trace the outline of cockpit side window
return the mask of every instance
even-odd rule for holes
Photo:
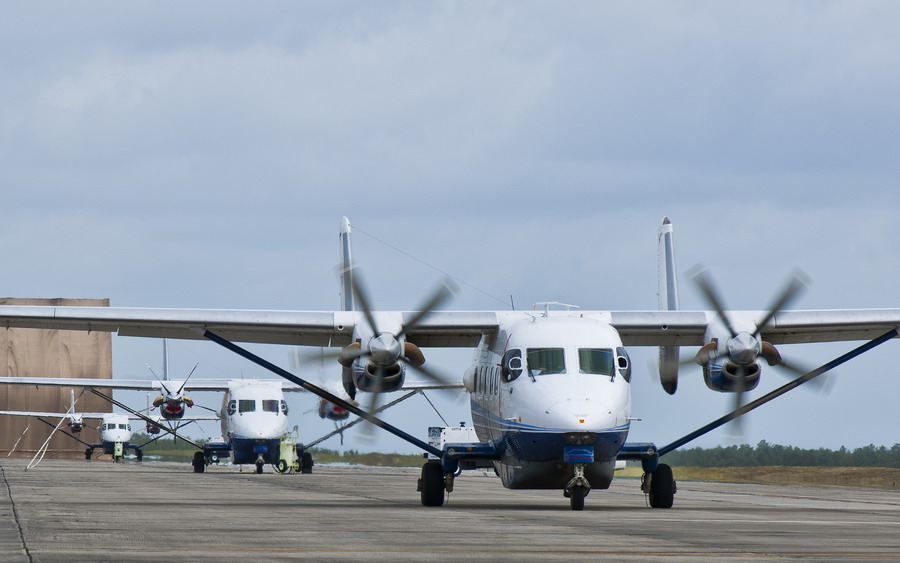
[[[232,399],[228,403],[227,407],[227,411],[228,415],[233,415],[236,413],[237,409],[237,401]]]
[[[283,400],[280,400],[280,407],[282,414],[287,415],[289,410],[288,406],[285,400],[281,399]]]
[[[262,400],[262,410],[265,412],[272,412],[276,413],[279,412],[279,400]]]
[[[631,382],[631,366],[630,359],[624,347],[618,347],[616,350],[616,363],[618,371],[627,382]]]
[[[564,350],[561,348],[527,348],[527,363],[529,374],[536,376],[551,374],[558,374],[566,372],[564,357]]]
[[[522,351],[519,349],[509,349],[504,355],[501,361],[501,376],[504,381],[509,382],[513,381],[522,374],[524,366],[522,356]]]
[[[578,352],[579,358],[579,373],[594,374],[612,376],[614,368],[613,351],[609,349],[579,348]]]
[[[251,399],[252,400],[238,400],[239,413],[254,412],[256,409],[256,401]]]

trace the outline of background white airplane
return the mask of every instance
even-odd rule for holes
[[[207,338],[441,458],[424,466],[420,485],[423,505],[443,505],[445,491],[452,491],[456,470],[490,463],[508,488],[562,488],[575,510],[583,508],[584,496],[593,488],[607,488],[617,459],[640,459],[646,473],[643,486],[653,507],[671,507],[675,488],[670,469],[658,458],[708,430],[707,426],[659,449],[652,443],[626,444],[631,421],[630,364],[626,346],[696,347],[708,354],[699,358],[711,375],[721,367],[725,376],[733,370],[741,386],[730,387],[709,379],[722,392],[738,392],[749,384],[750,375],[761,370],[758,358],[774,358],[765,345],[862,340],[871,342],[798,378],[771,397],[745,405],[709,425],[714,428],[897,335],[900,313],[898,309],[785,311],[780,309],[796,291],[785,291],[768,311],[726,311],[720,306],[708,311],[609,311],[553,310],[548,306],[541,312],[511,311],[435,311],[449,294],[443,286],[417,311],[374,311],[359,283],[349,279],[344,275],[363,311],[281,311],[0,306],[0,320],[8,326],[113,331],[121,335],[196,339]],[[472,396],[472,415],[480,441],[434,448],[233,343],[249,342],[338,347],[347,391],[387,391],[401,387],[407,367],[433,377],[431,369],[424,369],[424,347],[475,347],[472,366],[462,379]],[[671,363],[663,367],[665,389],[673,392]]]
[[[130,442],[133,435],[129,414],[117,413],[104,413],[82,412],[77,411],[74,390],[70,393],[71,401],[71,407],[65,412],[14,411],[10,410],[0,411],[0,415],[21,416],[35,417],[43,421],[44,418],[63,419],[56,426],[50,425],[56,430],[65,420],[70,437],[87,446],[85,457],[89,460],[93,455],[94,449],[99,448],[105,453],[113,456],[114,463],[121,461],[128,449],[133,449],[139,462],[143,459],[143,453],[141,449],[144,444],[138,445]],[[99,443],[88,443],[75,436],[83,431],[86,425],[85,420],[99,420],[98,430],[100,437]]]

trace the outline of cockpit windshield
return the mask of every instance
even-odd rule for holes
[[[249,400],[242,399],[238,401],[239,411],[241,413],[250,412],[254,412],[256,409],[256,401],[251,399]]]
[[[564,356],[564,350],[561,348],[529,348],[527,351],[527,359],[528,373],[535,376],[551,374],[558,374],[566,372]]]
[[[594,374],[612,376],[614,373],[614,355],[612,349],[579,348],[578,352],[579,360],[579,373]]]
[[[279,412],[279,400],[262,400],[262,407],[264,412],[271,412],[275,413]]]

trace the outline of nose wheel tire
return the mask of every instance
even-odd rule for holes
[[[256,473],[258,474],[262,474],[263,472],[263,464],[261,463],[257,463],[256,466]]]
[[[587,493],[587,489],[583,486],[575,486],[571,488],[570,495],[570,505],[572,510],[579,511],[584,510],[585,497]]]

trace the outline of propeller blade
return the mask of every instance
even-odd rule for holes
[[[746,379],[746,368],[743,366],[739,366],[737,382],[736,386],[737,390],[734,394],[735,394],[733,411],[736,411],[742,407],[744,403],[743,399],[746,387],[745,381]],[[736,417],[731,423],[732,434],[738,438],[742,438],[744,434],[743,422],[740,417]]]
[[[802,271],[797,270],[789,281],[788,284],[770,308],[767,314],[757,325],[756,333],[757,335],[769,324],[776,314],[782,310],[804,290],[808,287],[809,279]]]
[[[828,373],[816,378],[812,379],[809,383],[808,387],[818,392],[826,394],[830,393],[831,389],[834,384],[836,374],[832,373]],[[803,366],[782,359],[779,366],[795,375],[803,375],[811,371]]]
[[[725,312],[725,308],[713,283],[706,269],[700,269],[692,275],[692,278],[699,288],[703,295],[719,316],[733,338],[737,333]]]
[[[176,393],[176,395],[181,394],[183,391],[188,381],[195,371],[199,365],[199,363],[197,363],[194,367],[189,373],[187,377],[184,381],[181,386]]]
[[[450,387],[451,386],[456,386],[449,382],[448,378],[438,374],[429,368],[425,368],[424,365],[416,365],[407,361],[406,360],[406,365],[438,385]]]
[[[376,375],[371,392],[371,397],[366,412],[372,414],[376,413],[377,407],[377,402],[383,388],[384,370],[384,366],[378,365],[376,369]],[[367,420],[362,429],[361,433],[365,439],[372,441],[374,440],[374,425]]]
[[[432,296],[418,311],[411,320],[407,323],[396,337],[399,341],[409,331],[415,328],[421,321],[435,310],[443,303],[451,298],[456,296],[456,286],[448,277],[440,285]]]
[[[362,279],[361,272],[354,272],[352,287],[355,297],[363,312],[370,328],[375,335],[380,334],[375,320],[367,293]]]

